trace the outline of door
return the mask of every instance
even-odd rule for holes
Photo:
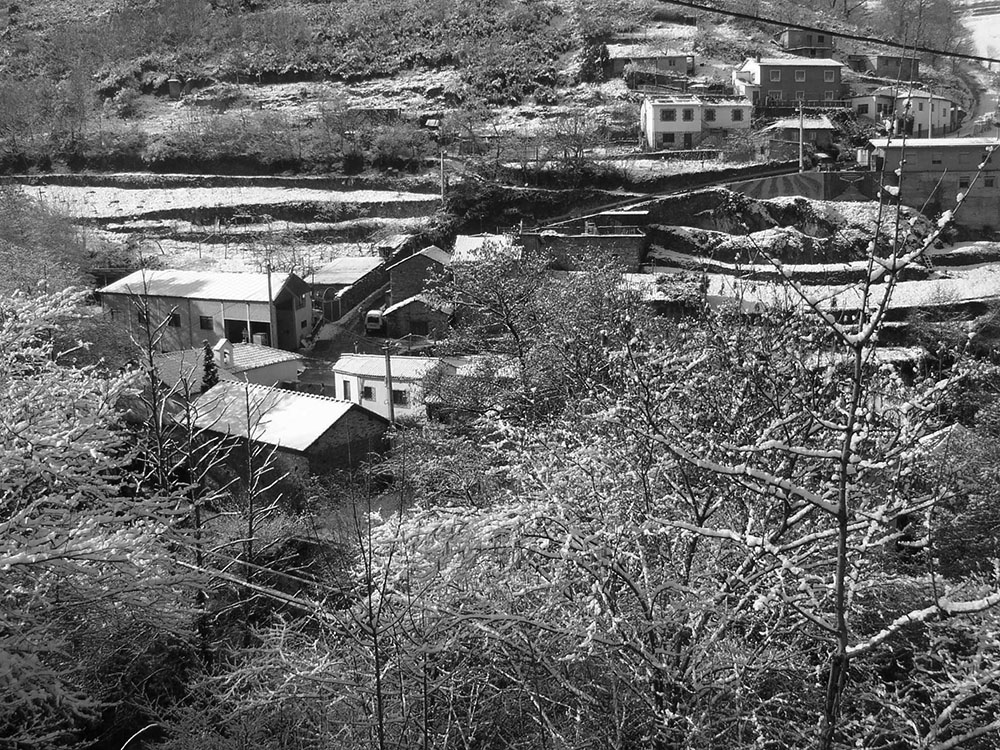
[[[349,401],[351,400],[351,386],[350,381],[346,380],[342,380],[343,390],[343,399]]]
[[[684,133],[684,149],[691,149],[693,145],[693,137],[692,133]]]

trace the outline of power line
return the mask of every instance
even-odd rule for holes
[[[933,48],[908,44],[867,36],[794,23],[705,5],[687,0],[659,0],[660,2],[712,13],[765,23],[785,28],[791,28],[827,34],[837,37],[870,43],[885,47],[890,47],[971,61],[1000,64],[1000,58],[994,58],[957,52],[950,52]]]

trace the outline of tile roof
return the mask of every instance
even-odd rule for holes
[[[129,294],[181,298],[235,301],[268,302],[268,273],[235,273],[148,269],[141,269],[97,291],[102,294]],[[301,285],[302,281],[292,273],[271,273],[271,297],[276,298],[285,285],[294,278]]]
[[[398,261],[389,267],[390,270],[399,266],[413,258],[419,256],[427,258],[438,263],[443,266],[449,266],[452,260],[452,255],[435,245],[432,245],[425,248],[420,251]]]
[[[385,355],[345,354],[333,363],[331,369],[337,373],[364,377],[385,378]],[[393,379],[420,380],[445,361],[435,357],[405,356],[391,356],[391,364]]]
[[[351,402],[327,397],[240,382],[223,381],[199,397],[195,403],[197,412],[195,426],[215,433],[249,437],[257,442],[303,453],[352,409],[361,409]]]
[[[293,352],[250,343],[238,343],[232,345],[233,364],[227,367],[220,364],[218,368],[220,380],[243,380],[237,375],[256,369],[283,362],[304,359]],[[183,379],[196,386],[200,384],[203,372],[204,352],[202,346],[190,349],[177,351],[156,355],[155,362],[160,379],[170,387]]]
[[[318,269],[309,278],[310,282],[315,285],[347,286],[353,284],[366,275],[384,263],[383,259],[377,256],[352,256],[338,258]]]
[[[168,388],[174,388],[183,381],[187,382],[192,391],[200,391],[204,370],[204,353],[201,347],[193,349],[183,350],[157,355],[153,361],[160,381]],[[235,374],[224,368],[218,367],[218,375],[220,380],[235,380],[239,379]]]

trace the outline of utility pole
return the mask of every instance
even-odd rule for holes
[[[444,148],[440,150],[440,165],[439,172],[441,201],[444,202],[446,189],[444,156],[445,156]]]
[[[393,384],[391,367],[390,342],[386,341],[384,344],[385,366],[385,379],[387,392],[389,420],[391,425],[395,424],[394,414],[393,391]]]
[[[804,121],[803,102],[800,98],[799,103],[798,111],[799,117],[799,172],[802,173],[805,171],[804,158]]]

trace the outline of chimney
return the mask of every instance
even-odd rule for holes
[[[213,348],[214,358],[216,363],[219,367],[228,368],[232,366],[233,362],[233,346],[227,338],[222,338]]]

